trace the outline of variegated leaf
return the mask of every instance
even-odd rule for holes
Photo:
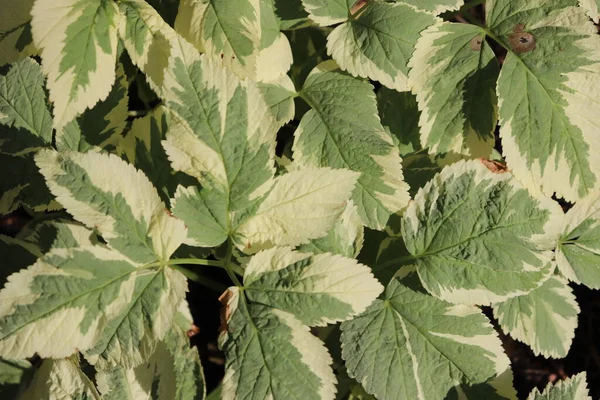
[[[451,388],[460,383],[471,385],[486,381],[490,377],[504,373],[509,368],[509,361],[503,350],[502,345],[493,327],[477,307],[462,305],[455,305],[433,298],[424,291],[413,268],[409,267],[402,276],[393,280],[388,286],[383,299],[378,300],[361,315],[350,321],[342,324],[342,354],[350,375],[358,380],[368,392],[373,394],[379,399],[409,399],[430,400],[443,399]]]
[[[284,30],[288,30],[305,28],[311,25],[311,22],[308,17],[308,13],[305,11],[301,0],[272,0],[274,4],[275,15],[279,23],[279,29]]]
[[[197,348],[191,346],[185,330],[175,324],[166,335],[165,339],[158,344],[149,361],[134,368],[124,368],[119,366],[105,370],[97,370],[96,378],[103,400],[200,400],[204,399],[206,392],[202,367],[199,357]]]
[[[282,399],[289,398],[291,392],[296,398],[332,400],[336,397],[335,377],[331,368],[332,359],[321,341],[310,333],[309,329],[289,313],[262,305],[246,303],[245,297],[237,288],[231,287],[222,300],[225,306],[225,330],[220,334],[219,344],[226,356],[225,374],[221,399],[226,400],[243,399],[247,400]]]
[[[127,367],[133,367],[148,359],[151,355],[157,342],[163,339],[171,324],[173,316],[187,289],[186,278],[178,272],[167,268],[137,267],[120,253],[97,246],[84,246],[71,252],[56,248],[27,269],[10,276],[7,284],[0,294],[0,351],[5,357],[20,358],[32,357],[35,352],[44,358],[62,358],[81,350],[91,363],[104,367],[118,364]]]
[[[186,230],[183,222],[171,216],[147,177],[141,172],[114,155],[95,153],[57,152],[50,150],[43,150],[36,155],[36,162],[50,189],[60,203],[79,221],[91,228],[96,228],[103,237],[111,246],[136,262],[146,263],[158,260],[166,261],[186,238]]]
[[[411,89],[416,93],[420,110],[421,142],[423,148],[428,148],[430,153],[458,153],[473,157],[489,157],[495,142],[494,133],[497,120],[497,100],[495,92],[495,86],[499,71],[498,63],[490,46],[486,43],[484,30],[478,26],[458,23],[440,22],[422,32],[409,66],[411,70],[408,79]]]
[[[483,383],[471,385],[465,384],[455,386],[444,399],[445,400],[518,400],[517,393],[513,385],[513,372],[509,367],[506,371]]]
[[[375,279],[367,266],[358,263],[353,259],[327,253],[315,255],[293,251],[288,247],[279,247],[260,252],[253,256],[245,269],[244,278],[244,292],[250,301],[294,314],[303,323],[310,326],[323,326],[327,324],[347,320],[365,310],[383,290],[383,286]]]
[[[99,149],[114,150],[121,139],[127,123],[129,98],[128,93],[128,82],[122,64],[118,64],[116,71],[116,80],[108,96],[62,128],[56,131],[56,148],[60,151],[69,150],[85,152],[92,148]]]
[[[579,2],[580,6],[584,8],[587,12],[588,15],[596,24],[600,23],[600,0],[579,0]]]
[[[575,204],[566,214],[562,231],[556,251],[556,258],[559,270],[563,276],[572,281],[582,284],[594,289],[600,289],[600,191],[596,190]]]
[[[207,53],[211,58],[220,61],[221,65],[229,67],[241,78],[249,78],[260,81],[271,80],[285,74],[292,62],[292,54],[288,40],[279,30],[279,23],[275,15],[273,0],[241,0],[234,2],[227,0],[182,0],[180,4],[175,29],[186,39],[195,45],[199,51]]]
[[[600,38],[595,27],[575,0],[545,1],[509,0],[494,0],[486,3],[487,21],[489,28],[509,51],[502,68],[497,87],[503,151],[508,165],[516,176],[526,187],[550,196],[555,193],[569,201],[576,201],[600,185],[600,141],[596,130],[600,123],[600,115],[597,111],[600,103]]]
[[[0,358],[0,394],[1,398],[14,399],[18,398],[19,393],[22,393],[24,385],[30,380],[34,370],[33,366],[28,360],[16,360]]]
[[[557,276],[553,276],[540,286],[526,295],[513,298],[501,303],[494,305],[494,315],[498,320],[504,332],[509,333],[512,337],[529,345],[537,356],[541,354],[546,357],[561,358],[566,357],[571,345],[577,325],[577,316],[580,310],[572,290],[564,279]]]
[[[549,277],[555,266],[552,260],[552,250],[555,245],[563,219],[563,214],[559,205],[551,199],[542,196],[534,197],[509,173],[497,170],[498,166],[482,160],[462,161],[445,168],[419,191],[405,213],[402,226],[402,234],[409,252],[414,256],[419,276],[425,288],[436,297],[453,303],[472,304],[486,304],[503,301],[509,298],[525,294],[537,287]]]
[[[0,151],[7,154],[16,155],[21,155],[50,145],[52,141],[52,118],[46,104],[46,95],[44,89],[44,83],[45,79],[39,66],[36,61],[30,58],[25,59],[2,69],[0,73]]]
[[[364,228],[355,208],[354,204],[351,200],[346,203],[344,210],[337,221],[327,235],[316,239],[312,239],[307,243],[298,247],[298,250],[305,253],[312,253],[316,254],[327,253],[332,253],[341,255],[350,258],[356,258],[361,250],[363,245],[364,237]]]
[[[281,126],[293,119],[295,111],[294,99],[297,95],[292,80],[285,74],[272,81],[258,83],[258,86],[262,93],[266,103],[270,107],[272,115],[280,126]]]
[[[255,211],[235,229],[235,242],[246,252],[252,252],[277,245],[281,246],[290,245],[295,246],[326,235],[341,214],[354,189],[359,173],[347,170],[335,170],[328,168],[314,168],[309,167],[296,170],[280,176],[275,179],[271,190]]]
[[[349,11],[356,1],[357,0],[302,0],[305,9],[308,13],[311,20],[322,26],[326,26],[335,24],[346,21],[350,16]]]
[[[356,79],[338,70],[335,63],[331,61],[320,64],[310,74],[299,94],[312,108],[303,117],[297,130],[293,147],[294,159],[299,165],[350,169],[362,173],[353,192],[353,200],[363,223],[370,228],[381,229],[385,226],[390,214],[403,209],[408,204],[408,185],[404,182],[401,164],[402,160],[392,138],[382,127],[377,112],[377,107],[371,85],[367,82]]]
[[[418,123],[420,118],[420,114],[416,97],[410,92],[399,92],[382,86],[377,93],[377,104],[382,125],[391,136],[396,139],[400,154],[403,158],[408,155],[423,150],[420,141],[420,128]],[[411,185],[411,190],[415,189]],[[403,159],[403,162],[407,161]]]
[[[35,47],[32,43],[31,26],[31,10],[35,0],[25,0],[13,1],[9,0],[2,3],[2,13],[0,13],[0,66],[19,61],[25,57],[33,55],[36,51]]]
[[[463,0],[401,0],[404,3],[409,4],[419,9],[427,11],[433,14],[438,15],[446,11],[458,9],[464,2]],[[393,0],[398,2],[399,0]]]
[[[327,51],[342,69],[346,70],[352,74],[378,81],[387,87],[402,91],[408,90],[407,78],[409,66],[408,62],[412,54],[420,32],[435,22],[435,17],[425,12],[419,11],[403,2],[391,3],[373,0],[367,3],[360,13],[335,29],[328,37]]]
[[[42,67],[48,78],[48,87],[50,94],[50,99],[54,104],[54,126],[58,129],[63,127],[79,114],[107,97],[115,80],[115,68],[117,48],[117,21],[118,9],[115,2],[108,0],[36,0],[31,11],[32,18],[31,25],[34,42],[41,49]]]
[[[100,396],[97,391],[93,383],[72,359],[62,359],[56,360],[48,359],[43,362],[27,390],[20,398],[22,400],[63,400],[67,399],[78,400],[100,400]]]
[[[589,395],[586,378],[587,378],[586,372],[582,372],[555,384],[549,383],[541,394],[537,388],[532,391],[526,400],[593,400]]]

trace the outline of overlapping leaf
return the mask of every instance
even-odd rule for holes
[[[157,342],[163,338],[169,327],[175,311],[187,289],[186,277],[168,268],[140,268],[119,253],[97,246],[85,246],[66,254],[60,248],[50,252],[29,268],[9,277],[8,283],[0,293],[0,352],[7,357],[18,358],[31,357],[35,352],[42,357],[60,358],[69,356],[77,351],[85,352],[87,359],[101,366],[120,364],[126,367],[139,364],[151,355]]]
[[[594,191],[578,202],[567,213],[564,220],[564,224],[556,252],[556,257],[559,270],[566,278],[577,283],[581,283],[591,288],[600,289],[600,191]]]
[[[368,83],[354,78],[338,70],[334,62],[321,63],[308,77],[300,94],[311,108],[303,117],[295,133],[294,152],[294,160],[301,165],[350,169],[362,173],[352,195],[359,215],[366,226],[377,229],[383,228],[390,214],[403,209],[408,203],[408,186],[403,180],[401,159],[391,136],[382,128],[377,112],[377,108],[372,88]]]
[[[106,98],[115,80],[115,67],[117,48],[117,22],[118,8],[114,1],[106,0],[37,0],[31,11],[32,18],[31,26],[34,42],[41,50],[43,70],[48,76],[48,86],[50,97],[54,104],[54,126],[60,129],[80,113]]]
[[[460,0],[402,0],[402,2],[409,4],[419,9],[427,11],[437,15],[449,10],[453,10],[459,8],[464,2]]]
[[[302,0],[302,4],[309,15],[310,19],[322,26],[327,26],[346,21],[350,15],[349,10],[357,0]]]
[[[553,193],[570,201],[576,201],[600,185],[600,142],[596,130],[600,123],[600,115],[597,111],[600,103],[600,38],[595,27],[575,0],[546,1],[508,0],[495,0],[486,2],[487,24],[494,35],[509,51],[502,68],[497,87],[503,151],[509,166],[517,178],[528,188],[539,190],[550,197]]]
[[[299,398],[333,400],[336,392],[335,383],[336,379],[331,368],[332,359],[321,341],[310,333],[309,328],[287,312],[257,304],[248,304],[243,294],[236,288],[230,288],[224,298],[225,312],[225,329],[219,337],[219,343],[226,356],[225,375],[223,382],[222,400],[243,399],[254,400],[288,398],[292,396]]]
[[[509,333],[512,337],[529,345],[537,356],[541,354],[546,357],[562,358],[566,357],[571,345],[577,325],[577,316],[580,310],[573,293],[565,280],[557,276],[553,276],[540,286],[526,295],[513,298],[501,303],[494,305],[494,315],[498,320],[504,332]]]
[[[384,298],[375,302],[364,313],[353,320],[342,324],[342,354],[350,375],[358,380],[369,393],[373,393],[379,399],[398,399],[402,398],[426,400],[443,399],[451,388],[460,383],[471,385],[484,382],[489,378],[504,373],[510,363],[503,351],[501,343],[493,327],[478,308],[464,305],[453,305],[429,296],[422,288],[413,269],[399,278],[394,279],[387,287]]]
[[[230,68],[239,76],[243,78],[247,77],[260,81],[270,81],[284,75],[292,62],[292,55],[288,40],[279,30],[279,23],[275,15],[273,0],[259,0],[255,1],[243,0],[233,2],[226,0],[181,0],[175,28],[183,37],[195,45],[200,51],[221,62],[221,64]]]
[[[161,201],[154,187],[143,173],[114,155],[94,153],[58,152],[44,149],[37,154],[36,161],[47,182],[48,186],[59,202],[78,220],[91,228],[95,228],[111,246],[136,262],[145,263],[161,260],[167,260],[183,241],[186,235],[186,230],[183,222],[172,217]]]
[[[97,391],[93,383],[80,369],[72,360],[66,359],[55,360],[49,359],[42,363],[28,389],[20,398],[24,400],[61,400],[66,399],[89,400],[100,400],[100,396]]]
[[[35,51],[35,47],[32,43],[31,28],[30,22],[31,20],[31,9],[35,0],[23,0],[19,1],[5,1],[2,5],[2,12],[0,15],[0,66],[5,64],[17,62],[23,58],[32,55]]]
[[[495,172],[489,170],[481,159],[467,162],[462,161],[447,167],[419,192],[404,214],[402,232],[408,250],[415,258],[418,274],[426,289],[435,296],[453,303],[476,304],[489,304],[527,293],[543,283],[553,271],[552,252],[559,234],[563,213],[557,203],[546,197],[533,197],[511,174],[498,169],[497,165],[490,166]]]
[[[245,293],[251,301],[291,313],[302,322],[310,326],[320,326],[349,319],[365,310],[382,291],[383,287],[373,276],[369,268],[351,259],[329,253],[315,255],[293,251],[285,246],[263,251],[253,256],[246,268],[244,276]]]
[[[428,148],[430,153],[459,153],[474,157],[489,157],[494,143],[494,134],[497,118],[496,112],[497,104],[495,85],[499,70],[498,64],[491,48],[486,42],[484,30],[478,26],[454,23],[440,22],[422,32],[410,64],[409,84],[412,90],[416,93],[420,108],[421,143],[424,148]]]
[[[588,16],[596,23],[600,23],[600,1],[598,0],[579,0],[579,2],[580,6],[584,8],[587,12]]]
[[[358,2],[366,4],[356,17],[351,18],[345,23],[337,27],[328,37],[327,51],[342,69],[346,70],[352,74],[376,80],[388,87],[401,91],[408,90],[407,78],[408,72],[408,62],[411,57],[420,32],[435,22],[435,18],[428,13],[419,11],[403,2],[391,3],[375,0],[368,2]]]
[[[513,386],[513,371],[509,368],[503,373],[486,382],[472,385],[464,384],[455,386],[443,400],[518,400],[517,393]]]
[[[568,378],[555,384],[549,383],[541,394],[537,388],[532,391],[526,400],[592,400],[591,396],[589,396],[588,391],[586,378],[587,376],[585,371],[570,378]]]

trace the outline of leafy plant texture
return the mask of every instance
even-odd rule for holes
[[[577,333],[579,306],[572,284],[600,289],[600,72],[599,1],[589,0],[0,0],[0,164],[5,168],[0,183],[0,365],[0,397],[21,399],[178,400],[398,399],[439,400],[517,400],[510,358],[500,340],[508,335],[545,358],[566,358]],[[214,305],[198,301],[199,284],[221,302],[221,327],[211,332],[224,358],[224,376],[205,382],[206,359],[189,338],[209,325],[202,315]],[[571,377],[531,392],[527,400],[591,400],[584,370]],[[25,223],[13,232],[2,228],[19,217]]]

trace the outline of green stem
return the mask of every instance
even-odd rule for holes
[[[177,265],[172,265],[174,269],[178,270],[180,272],[189,279],[206,287],[220,293],[224,292],[228,288],[219,282],[213,280],[200,275],[194,271],[188,269]]]
[[[241,287],[243,286],[237,277],[234,272],[234,265],[230,262],[233,254],[233,243],[231,239],[228,239],[228,244],[226,257],[223,261],[223,265],[229,276],[236,286]]]
[[[407,261],[411,261],[415,260],[420,257],[410,255],[393,259],[378,265],[377,267],[380,268],[385,268],[391,266],[393,266],[399,263],[403,263]]]
[[[167,262],[167,265],[198,265],[205,266],[218,267],[226,269],[224,265],[223,261],[210,260],[193,258],[180,258],[176,259],[172,259]],[[242,268],[234,264],[231,264],[230,267],[232,271],[241,276],[243,276],[244,272]]]
[[[487,27],[478,21],[471,15],[467,12],[460,14],[470,23],[477,26],[482,29],[485,34],[496,42],[510,53],[514,51],[508,46],[496,35]]]

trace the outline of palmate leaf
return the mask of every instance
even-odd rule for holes
[[[588,393],[586,377],[586,372],[583,372],[568,378],[555,384],[549,383],[541,394],[537,388],[532,391],[526,400],[592,400],[592,397]]]
[[[48,86],[50,98],[54,104],[54,126],[58,129],[64,126],[80,113],[107,97],[115,80],[115,68],[117,48],[117,22],[118,8],[114,1],[107,0],[36,0],[31,11],[32,18],[31,25],[34,42],[41,50],[42,66],[48,77]]]
[[[65,399],[80,400],[100,400],[100,396],[97,391],[93,383],[80,369],[72,360],[66,359],[55,360],[49,359],[42,363],[28,389],[20,398],[23,400],[61,400]]]
[[[562,358],[566,357],[572,342],[577,324],[577,316],[580,310],[571,289],[563,278],[556,276],[552,276],[540,286],[526,295],[513,298],[501,303],[494,305],[494,315],[498,320],[504,332],[509,333],[512,337],[529,345],[537,356],[541,354],[546,357]]]
[[[5,1],[2,5],[2,12],[0,15],[0,66],[10,63],[16,62],[26,57],[34,54],[36,50],[32,42],[30,20],[31,22],[31,9],[35,0],[23,0],[19,1]]]
[[[594,289],[600,289],[600,191],[596,190],[576,203],[566,214],[561,234],[556,251],[556,257],[558,268],[562,275],[574,282],[583,284]]]
[[[251,216],[246,219],[236,228],[234,240],[248,251],[253,251],[278,245],[296,245],[305,243],[310,239],[314,239],[325,236],[342,213],[356,183],[359,173],[347,170],[335,170],[328,168],[312,168],[308,167],[291,172],[275,178],[272,189]]]
[[[188,322],[186,328],[175,323],[166,335],[164,340],[159,343],[150,359],[145,363],[133,368],[124,368],[120,366],[104,370],[98,370],[96,378],[103,400],[202,400],[205,396],[205,386],[203,373],[197,349],[190,346],[186,331],[193,322],[179,312],[175,318]],[[184,300],[181,304],[187,306]]]
[[[408,78],[411,89],[416,93],[420,110],[421,144],[432,153],[458,153],[473,157],[489,157],[494,144],[494,132],[497,120],[497,100],[495,92],[495,86],[499,71],[498,63],[492,50],[485,40],[485,31],[477,26],[464,24],[440,22],[423,31],[409,65],[411,69]]]
[[[57,199],[75,219],[91,228],[95,228],[112,247],[121,252],[135,262],[147,263],[159,260],[167,260],[183,241],[186,235],[186,230],[183,222],[171,216],[160,199],[154,187],[143,173],[114,155],[95,153],[57,152],[50,150],[42,150],[36,156],[36,162],[50,189]]]
[[[258,304],[248,304],[243,293],[237,288],[233,287],[228,290],[223,300],[225,307],[225,330],[219,335],[219,344],[226,357],[225,374],[221,399],[226,400],[240,400],[285,399],[289,398],[334,400],[335,396],[335,377],[331,368],[332,359],[322,342],[310,333],[309,329],[290,313]]]
[[[425,288],[436,297],[453,303],[474,304],[489,304],[527,293],[537,287],[549,277],[555,266],[552,260],[552,250],[555,245],[563,219],[562,210],[556,202],[543,196],[533,197],[510,173],[499,171],[491,172],[482,160],[458,162],[446,168],[419,191],[405,213],[402,226],[402,234],[408,250],[415,258],[418,274]]]
[[[369,268],[352,259],[329,253],[315,255],[293,251],[288,247],[279,247],[263,251],[253,256],[245,269],[244,278],[244,292],[250,301],[291,313],[303,323],[310,326],[320,326],[346,320],[364,311],[383,290],[382,286],[373,276]]]
[[[569,201],[576,201],[600,185],[600,143],[596,130],[600,123],[600,115],[597,111],[600,103],[600,41],[595,27],[575,0],[544,1],[508,0],[494,0],[486,3],[487,23],[491,32],[510,51],[503,64],[497,87],[499,100],[500,134],[507,163],[517,178],[527,187],[550,196],[555,193]]]
[[[382,128],[377,112],[377,107],[371,85],[367,82],[356,79],[338,70],[336,64],[330,61],[321,64],[312,71],[300,92],[301,97],[312,107],[303,117],[295,133],[295,139],[293,147],[295,162],[303,166],[342,168],[349,169],[361,173],[352,197],[364,225],[376,229],[383,229],[390,215],[406,207],[409,199],[408,186],[403,180],[401,159],[391,136]]]
[[[169,268],[140,268],[118,252],[97,246],[83,246],[67,255],[60,248],[50,252],[29,268],[9,277],[7,285],[0,293],[0,352],[6,357],[23,359],[36,353],[45,358],[61,358],[82,350],[90,362],[103,367],[117,364],[132,367],[146,360],[152,354],[157,342],[164,337],[171,323],[173,316],[187,289],[187,282],[183,275]]]
[[[21,155],[50,145],[52,140],[52,118],[46,104],[46,95],[44,89],[44,83],[45,79],[39,66],[36,61],[30,58],[25,58],[23,60],[3,68],[0,73],[0,152],[13,155]]]
[[[373,393],[379,399],[414,399],[427,400],[443,399],[451,388],[460,383],[471,385],[486,381],[490,377],[504,373],[509,368],[509,361],[503,351],[501,343],[488,319],[475,306],[453,305],[429,296],[421,286],[414,268],[409,267],[403,271],[403,276],[396,278],[388,285],[383,299],[377,300],[360,316],[342,324],[342,354],[350,375],[358,380],[369,393]]]
[[[328,36],[327,51],[342,69],[346,70],[351,74],[376,80],[388,87],[401,91],[408,90],[407,78],[408,72],[408,62],[411,57],[420,32],[435,22],[435,18],[428,13],[419,11],[403,2],[389,3],[376,0],[371,0],[358,15],[339,26]]]
[[[284,74],[289,68],[292,62],[292,54],[288,40],[279,30],[279,23],[275,14],[273,0],[242,0],[234,2],[226,0],[184,0],[180,2],[178,15],[175,25],[176,31],[197,47],[199,51],[207,53],[210,57],[221,61],[222,65],[229,67],[240,77],[263,81],[270,81]]]

